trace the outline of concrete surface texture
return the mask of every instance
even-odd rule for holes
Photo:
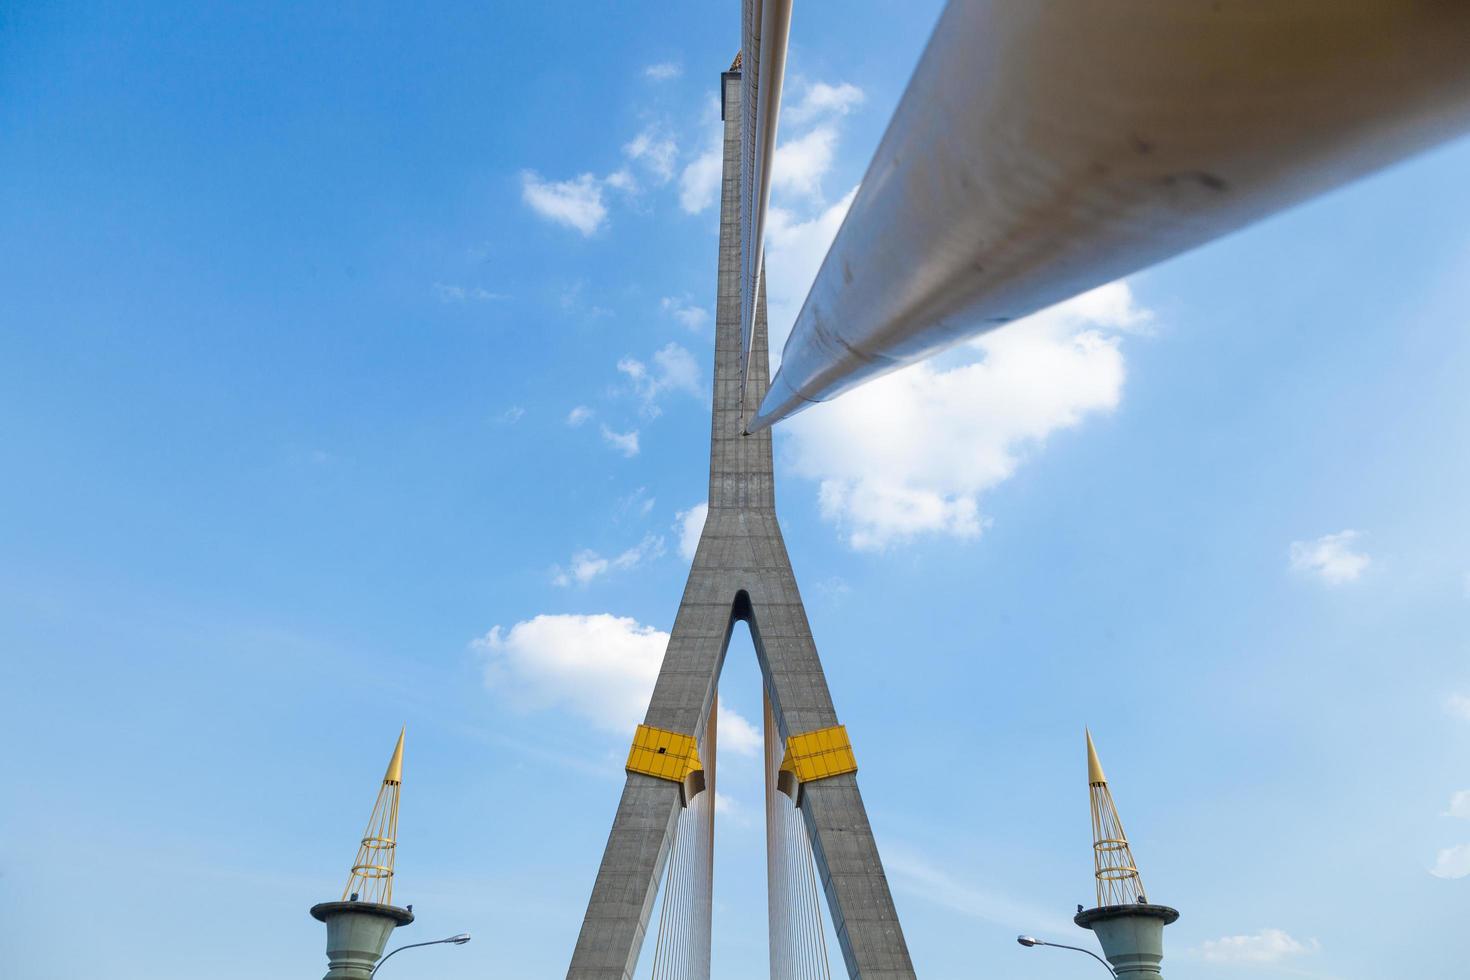
[[[748,624],[782,739],[839,723],[774,510],[771,432],[744,435],[741,390],[740,75],[732,71],[721,76],[725,125],[708,515],[644,723],[689,735],[704,732],[734,623],[744,619]],[[568,973],[569,980],[632,980],[681,807],[680,784],[637,773],[628,773]],[[867,980],[901,980],[915,975],[854,772],[804,784],[801,808],[849,977]],[[770,384],[765,298],[762,290],[754,332],[746,407],[758,406]]]

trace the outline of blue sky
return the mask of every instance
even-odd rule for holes
[[[474,943],[403,955],[396,977],[553,977],[563,974],[620,785],[622,760],[687,573],[686,531],[705,495],[716,219],[709,194],[718,78],[739,45],[735,3],[435,6],[12,4],[0,18],[0,723],[7,747],[0,838],[0,955],[18,979],[60,980],[105,967],[118,978],[288,976],[323,970],[322,931],[305,910],[338,894],[400,723],[409,727],[397,889],[420,915],[405,940],[472,931]],[[1461,923],[1470,893],[1470,456],[1470,191],[1464,140],[805,415],[777,431],[784,529],[921,976],[1076,977],[1072,954],[1016,947],[1018,931],[1086,941],[1067,914],[1092,896],[1082,725],[1091,725],[1151,896],[1184,912],[1168,933],[1169,976],[1456,977],[1470,951]],[[938,13],[938,2],[869,2],[797,10],[769,254],[773,333],[783,334]],[[715,976],[758,976],[765,959],[758,765],[740,723],[760,716],[758,677],[743,631],[728,659],[716,884]]]

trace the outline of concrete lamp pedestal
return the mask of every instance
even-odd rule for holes
[[[1178,911],[1165,905],[1139,904],[1100,907],[1079,912],[1073,919],[1077,925],[1094,931],[1115,974],[1122,980],[1163,980],[1159,969],[1163,956],[1162,930],[1164,926],[1173,922],[1180,916]]]
[[[323,980],[368,980],[376,963],[382,955],[391,932],[398,926],[411,923],[415,917],[406,909],[384,904],[339,901],[316,904],[310,911],[313,917],[326,924],[329,970]]]

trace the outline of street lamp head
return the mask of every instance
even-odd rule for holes
[[[462,945],[470,941],[471,937],[469,934],[459,934],[444,941],[450,943],[457,945]]]
[[[1017,942],[1021,945],[1029,948],[1039,945],[1046,945],[1043,941],[1024,935],[1017,936]]]

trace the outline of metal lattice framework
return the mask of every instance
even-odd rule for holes
[[[1098,908],[1146,902],[1143,885],[1089,731],[1087,737],[1090,800],[1097,899]]]
[[[401,786],[404,731],[401,731],[372,812],[363,834],[359,849],[342,896],[344,901],[354,894],[359,901],[391,905],[393,883],[399,803]]]

